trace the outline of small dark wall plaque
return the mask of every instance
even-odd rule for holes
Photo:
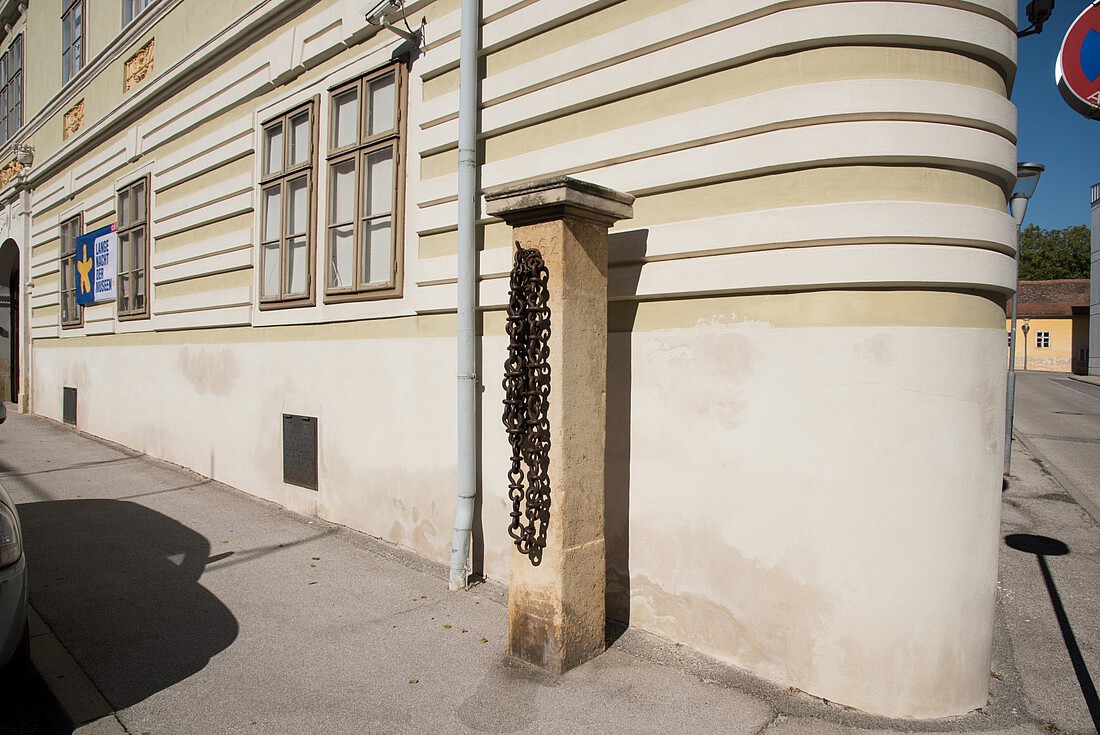
[[[312,417],[283,414],[283,482],[316,490],[318,486],[317,455],[317,417]]]
[[[68,424],[75,426],[77,422],[77,389],[74,387],[63,387],[63,421]]]

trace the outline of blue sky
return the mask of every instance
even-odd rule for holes
[[[1011,98],[1018,108],[1018,160],[1039,162],[1047,166],[1037,191],[1028,208],[1025,222],[1049,229],[1057,229],[1079,224],[1088,225],[1090,220],[1090,186],[1100,182],[1100,120],[1089,120],[1073,110],[1064,102],[1055,84],[1054,69],[1059,48],[1069,26],[1090,3],[1083,0],[1057,0],[1052,19],[1045,24],[1042,34],[1020,38],[1018,58],[1019,66]],[[1026,26],[1026,0],[1018,0],[1020,27]]]

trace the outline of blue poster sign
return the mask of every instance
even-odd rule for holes
[[[117,225],[113,224],[76,237],[76,300],[79,305],[86,305],[115,300],[117,293],[117,269],[118,247]]]

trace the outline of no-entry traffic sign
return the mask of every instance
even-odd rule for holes
[[[1100,0],[1095,0],[1078,17],[1069,28],[1061,46],[1056,63],[1056,79],[1058,88],[1066,102],[1074,109],[1089,118],[1100,118]]]

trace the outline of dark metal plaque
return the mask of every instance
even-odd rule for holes
[[[68,424],[75,426],[77,422],[77,389],[74,387],[63,387],[63,421]]]
[[[312,417],[283,414],[283,482],[315,490],[318,490],[317,437],[317,417]]]

